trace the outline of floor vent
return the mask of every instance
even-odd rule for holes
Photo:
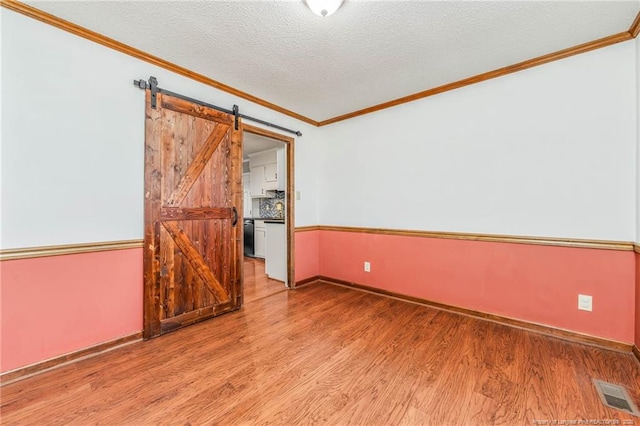
[[[594,383],[603,404],[609,407],[627,412],[633,415],[640,417],[640,413],[628,394],[625,388],[621,386],[606,382],[594,379]]]

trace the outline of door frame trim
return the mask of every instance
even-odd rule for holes
[[[287,284],[290,290],[296,288],[295,277],[295,244],[294,240],[295,234],[295,205],[294,182],[295,178],[294,151],[295,139],[263,128],[242,123],[241,131],[277,140],[286,144],[286,191],[287,197],[286,210],[286,221],[285,221],[287,241]],[[244,137],[243,139],[243,152],[244,150]]]

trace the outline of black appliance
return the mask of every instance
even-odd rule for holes
[[[244,255],[254,257],[254,219],[244,219]]]

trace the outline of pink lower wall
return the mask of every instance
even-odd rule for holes
[[[296,282],[319,275],[319,235],[320,231],[316,230],[311,231],[301,231],[295,232],[295,278]]]
[[[0,372],[5,372],[141,331],[142,327],[142,249],[109,251],[6,261],[0,262]],[[319,275],[319,230],[299,232],[295,234],[295,259],[296,281]]]
[[[640,349],[640,253],[636,253],[635,256],[635,303],[636,307],[635,318],[635,345]]]
[[[562,328],[618,341],[640,344],[640,255],[629,252],[424,238],[314,230],[295,233],[296,281],[321,275],[434,301]],[[142,248],[0,262],[0,371],[4,372],[138,332],[142,329]],[[594,310],[590,313],[577,310],[577,293],[591,294],[594,298]],[[371,261],[371,273],[363,272],[363,261]]]
[[[141,331],[142,327],[142,249],[132,249],[6,261],[0,262],[1,349],[0,371],[4,372]]]
[[[472,241],[329,231],[321,231],[319,238],[320,275],[442,303],[560,328],[627,343],[633,342],[636,318],[635,305],[635,261],[633,252]],[[593,295],[593,312],[578,311],[577,306],[578,293]],[[371,273],[363,272],[363,261],[371,261]]]

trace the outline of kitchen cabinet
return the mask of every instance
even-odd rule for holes
[[[269,163],[264,166],[264,186],[265,190],[277,190],[278,182],[277,163]]]
[[[271,198],[275,195],[271,191],[279,190],[284,191],[286,185],[284,148],[277,148],[249,155],[250,179],[251,183],[250,190],[252,198]]]
[[[265,180],[265,170],[264,166],[258,166],[250,168],[250,193],[252,198],[262,198],[266,197]]]
[[[269,278],[282,281],[287,285],[286,280],[287,265],[286,240],[286,229],[284,221],[272,221],[266,220],[266,233],[267,237],[266,246],[265,272]]]
[[[265,258],[267,249],[266,245],[267,243],[266,226],[264,220],[254,220],[254,256],[260,258]]]
[[[277,188],[277,174],[274,172],[275,168],[275,163],[272,168],[271,165],[266,165],[251,167],[250,172],[250,181],[251,179],[250,192],[252,198],[273,198],[275,194],[273,192],[269,193],[269,191],[275,191]]]

